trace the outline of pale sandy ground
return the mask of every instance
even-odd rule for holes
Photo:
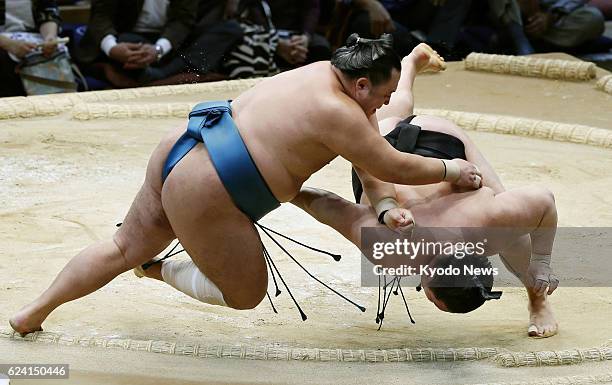
[[[137,279],[130,273],[123,274],[100,291],[57,309],[44,324],[45,330],[73,335],[209,343],[357,349],[363,348],[500,347],[516,351],[553,350],[600,346],[612,337],[612,288],[560,288],[551,298],[562,329],[557,337],[536,341],[526,337],[526,295],[518,288],[505,289],[504,296],[465,316],[439,312],[421,295],[411,290],[407,295],[417,325],[410,325],[399,302],[391,303],[383,331],[375,331],[375,290],[359,286],[359,254],[351,244],[288,204],[266,217],[263,223],[319,247],[341,252],[344,258],[340,263],[289,245],[312,272],[369,308],[364,315],[314,283],[276,250],[274,256],[309,318],[303,323],[286,293],[275,301],[281,314],[275,315],[266,301],[253,311],[240,312],[199,303],[158,282]],[[111,236],[141,184],[148,155],[163,133],[181,121],[177,119],[73,122],[67,114],[54,118],[0,121],[0,231],[2,242],[0,258],[0,322],[4,325],[11,314],[44,289],[72,256],[90,242]],[[71,363],[72,379],[47,383],[103,384],[283,383],[350,384],[393,383],[451,384],[523,381],[562,376],[593,375],[612,372],[611,362],[555,368],[503,369],[488,361],[471,363],[377,364],[288,362],[200,359],[138,352],[38,344],[0,338],[0,362]],[[561,226],[612,226],[612,158],[610,150],[580,145],[482,133],[471,134],[509,187],[530,184],[543,184],[555,192]],[[594,83],[573,83],[464,72],[456,63],[444,74],[419,78],[416,87],[418,107],[505,114],[612,129],[612,97],[594,89]],[[328,189],[350,198],[349,165],[338,159],[311,178],[308,184]],[[173,98],[190,102],[214,96]],[[138,102],[168,102],[163,98]]]

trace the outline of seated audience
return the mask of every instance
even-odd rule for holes
[[[38,48],[46,56],[50,56],[57,48],[56,40],[60,21],[56,0],[0,0],[0,85],[0,97],[15,96],[24,96],[25,92],[19,76],[15,71],[18,62],[24,57]],[[37,43],[32,40],[30,34],[22,34],[22,32],[40,33],[40,36],[35,36],[43,43]]]
[[[519,0],[520,7],[525,21],[525,31],[533,43],[542,46],[546,49],[567,49],[574,48],[600,37],[604,30],[604,18],[600,10],[595,7],[588,5],[582,0]]]
[[[526,55],[534,53],[535,51],[525,33],[523,21],[521,15],[521,10],[517,0],[487,0],[487,4],[489,11],[491,21],[498,33],[502,36],[502,40],[507,40],[512,47],[510,54],[521,55]]]
[[[404,56],[408,55],[419,41],[425,41],[448,58],[453,59],[457,56],[453,51],[461,28],[470,8],[471,0],[379,0],[343,0],[349,3],[354,9],[350,16],[346,32],[350,34],[355,32],[364,37],[377,37],[383,33],[390,33],[394,35],[395,47],[399,55]]]
[[[320,15],[319,0],[268,0],[272,13],[272,20],[279,33],[279,41],[277,49],[277,62],[281,68],[288,68],[323,60],[329,60],[331,56],[331,48],[329,42],[321,35],[314,32]]]
[[[215,70],[221,63],[224,53],[241,39],[241,30],[235,21],[229,20],[237,8],[237,0],[128,0],[121,3],[117,0],[93,0],[89,25],[87,31],[76,48],[75,56],[81,64],[92,70],[95,63],[103,63],[104,74],[115,87],[132,87],[166,79],[177,74],[188,71],[204,74]]]

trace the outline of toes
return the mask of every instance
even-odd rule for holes
[[[531,337],[536,337],[538,334],[538,330],[537,326],[533,325],[530,325],[528,328],[528,335]]]
[[[543,327],[537,326],[539,325],[531,324],[528,329],[528,333],[530,337],[538,338],[542,338],[544,333],[544,331]]]
[[[534,338],[547,338],[556,335],[558,329],[556,325],[548,325],[539,327],[533,324],[528,327],[528,336]]]
[[[557,326],[555,325],[548,325],[545,329],[543,333],[542,337],[545,338],[553,336],[557,334]]]
[[[547,337],[551,337],[555,335],[559,329],[559,326],[555,325],[550,325],[546,331],[545,335],[543,336]]]

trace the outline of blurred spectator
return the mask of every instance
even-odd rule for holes
[[[112,63],[104,67],[107,79],[116,87],[128,87],[146,84],[158,80],[189,70],[205,73],[215,69],[220,63],[225,52],[242,37],[237,22],[229,20],[237,8],[237,0],[93,0],[89,25],[87,31],[75,49],[75,56],[84,66],[99,62]]]
[[[275,59],[275,55],[278,45],[278,32],[273,23],[271,9],[267,1],[259,0],[241,0],[237,14],[237,19],[242,32],[242,36],[239,42],[228,53],[223,63],[223,69],[229,78],[242,78],[272,76],[278,73],[279,69]]]
[[[589,5],[593,6],[599,9],[603,14],[606,20],[612,20],[612,0],[590,0]]]
[[[279,34],[279,40],[277,49],[278,63],[281,68],[288,68],[323,60],[328,60],[331,56],[331,48],[327,39],[315,32],[320,13],[319,0],[268,0],[272,13],[272,21]]]
[[[519,0],[525,23],[525,31],[534,43],[541,43],[562,49],[573,48],[596,39],[601,36],[604,30],[604,18],[601,12],[596,8],[585,4],[584,0]]]
[[[525,34],[520,7],[516,0],[487,0],[491,18],[494,25],[504,38],[510,41],[512,45],[513,53],[519,55],[527,55],[536,52]]]
[[[165,77],[180,71],[185,71],[201,75],[209,75],[209,80],[219,80],[222,64],[227,53],[235,47],[243,38],[243,31],[237,19],[240,0],[199,0],[196,26],[190,34],[180,51],[180,55],[175,55],[168,65],[163,66],[161,76]]]
[[[340,0],[349,3],[358,10],[351,15],[347,33],[356,32],[365,37],[377,37],[386,32],[394,34],[394,39],[398,53],[402,56],[409,54],[419,40],[424,40],[444,55],[451,58],[459,32],[470,8],[471,0]]]
[[[57,48],[56,40],[60,21],[56,0],[0,0],[0,85],[0,97],[26,95],[19,76],[14,72],[18,62],[27,54],[36,49],[37,44],[31,41],[19,39],[19,32],[38,32],[43,43],[41,47],[44,56],[50,56]]]

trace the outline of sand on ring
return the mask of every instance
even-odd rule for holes
[[[611,288],[561,288],[550,298],[561,326],[558,337],[534,341],[524,336],[527,324],[526,297],[522,288],[506,289],[503,298],[467,315],[442,314],[416,292],[407,293],[417,325],[410,325],[399,303],[390,305],[383,330],[377,333],[374,321],[375,289],[359,287],[359,252],[350,244],[291,205],[284,205],[263,220],[266,226],[287,231],[299,240],[341,253],[344,260],[338,262],[286,245],[315,274],[371,309],[364,314],[351,308],[311,280],[277,251],[274,258],[310,319],[303,324],[286,294],[275,301],[280,314],[275,315],[265,301],[253,311],[240,312],[199,303],[158,282],[137,279],[130,273],[121,275],[101,290],[85,298],[62,306],[47,319],[40,343],[29,343],[0,328],[0,362],[71,362],[73,373],[68,383],[222,383],[405,383],[408,377],[411,383],[569,383],[606,382],[612,371],[609,346],[603,346],[612,336]],[[50,113],[31,113],[23,117],[0,120],[0,203],[0,232],[4,241],[0,267],[0,305],[5,319],[49,285],[54,276],[76,252],[94,240],[110,237],[143,180],[148,155],[164,133],[184,120],[178,112],[156,115],[157,108],[149,109],[146,117],[78,120],[74,113],[82,102],[102,105],[134,105],[140,112],[147,105],[189,105],[199,101],[234,97],[254,81],[213,86],[208,94],[191,85],[188,91],[133,90],[88,96],[93,100],[43,100],[41,104],[58,107]],[[612,127],[611,96],[595,89],[593,84],[529,78],[465,71],[460,63],[450,63],[446,73],[418,77],[415,90],[417,106],[476,123],[470,133],[509,187],[535,183],[547,186],[555,193],[561,226],[611,226],[612,158],[607,133]],[[349,164],[339,158],[306,182],[351,198]],[[257,347],[268,352],[308,352],[297,360],[198,360],[208,347],[225,347],[220,356],[245,357]],[[528,130],[483,129],[486,116],[503,116],[547,123]],[[529,356],[541,366],[505,368],[502,362]],[[564,127],[557,124],[593,128],[599,131],[549,131],[547,127]],[[375,361],[345,359],[347,351],[371,354]],[[0,102],[0,111],[13,109],[16,102],[32,105],[32,100]],[[392,351],[430,359],[395,360]],[[570,142],[578,132],[586,133],[584,144]],[[154,354],[152,348],[172,350],[178,354]],[[548,360],[575,365],[550,366],[543,364]],[[466,351],[479,359],[459,360]],[[176,348],[191,347],[188,355]]]

